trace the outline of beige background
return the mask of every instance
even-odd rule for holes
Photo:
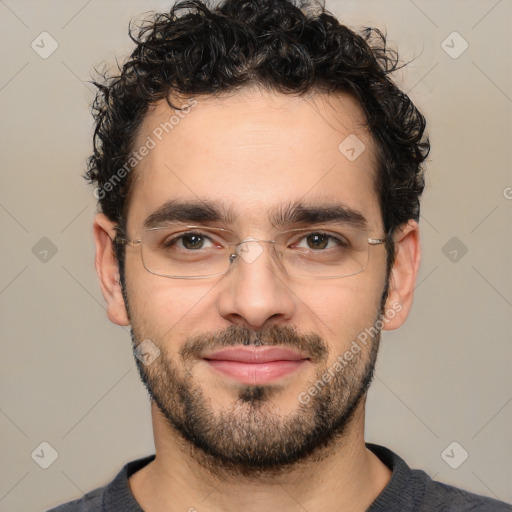
[[[88,81],[93,66],[123,58],[131,47],[126,32],[128,20],[144,11],[168,9],[169,1],[56,1],[0,0],[1,65],[0,69],[1,155],[0,217],[1,233],[0,308],[1,314],[0,511],[42,511],[110,481],[125,462],[154,452],[148,398],[135,370],[128,330],[109,324],[93,266],[92,220],[96,203],[91,191],[80,176],[91,148],[92,123],[88,108],[94,94]],[[512,244],[511,231],[512,208],[511,137],[512,82],[510,57],[512,0],[435,1],[418,0],[332,1],[326,6],[351,26],[371,25],[387,29],[389,39],[412,64],[397,77],[428,118],[432,145],[421,224],[424,253],[413,312],[407,324],[398,331],[384,334],[376,375],[368,400],[367,440],[391,447],[413,467],[422,468],[436,479],[512,502],[511,383]],[[58,452],[58,459],[45,471],[30,456],[44,440]],[[440,455],[455,440],[470,456],[458,469],[452,469]],[[30,47],[44,30],[58,42],[58,49],[45,60]],[[470,46],[456,59],[464,41],[454,35],[441,44],[455,30]],[[463,451],[456,446],[451,460],[459,460]]]

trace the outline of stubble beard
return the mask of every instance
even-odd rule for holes
[[[232,325],[225,330],[188,338],[180,350],[177,362],[170,357],[163,340],[151,340],[160,349],[160,356],[148,366],[136,357],[137,368],[150,397],[166,420],[170,430],[179,434],[182,446],[195,461],[217,477],[251,477],[265,475],[274,476],[309,461],[319,461],[326,457],[334,444],[345,436],[359,406],[364,401],[374,373],[380,339],[380,332],[338,372],[327,364],[329,354],[326,343],[317,334],[301,334],[293,327],[273,325],[257,332],[240,325]],[[286,346],[307,351],[317,367],[314,380],[304,383],[303,391],[318,382],[316,395],[309,395],[309,402],[303,404],[298,398],[296,411],[285,415],[278,409],[280,384],[258,385],[238,385],[236,398],[228,408],[214,411],[201,386],[197,384],[193,371],[194,362],[204,348],[218,348],[242,344],[278,346]],[[132,334],[133,351],[146,336],[132,323]],[[330,368],[332,376],[326,384],[322,378]]]

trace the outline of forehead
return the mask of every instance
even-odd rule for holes
[[[365,126],[363,113],[355,100],[347,95],[328,96],[319,94],[303,97],[265,92],[258,89],[218,97],[197,96],[192,99],[173,99],[173,104],[189,107],[178,114],[163,100],[151,108],[141,124],[133,149],[143,155],[133,172],[127,222],[128,230],[139,230],[146,218],[165,203],[174,200],[195,203],[202,201],[222,203],[233,213],[233,222],[264,229],[271,221],[267,213],[290,203],[319,205],[340,203],[354,210],[363,212],[370,226],[381,227],[378,198],[374,189],[376,167],[372,140]]]

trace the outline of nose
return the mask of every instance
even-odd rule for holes
[[[273,255],[274,251],[273,244],[250,238],[239,244],[233,258],[233,262],[228,273],[223,276],[221,285],[219,289],[218,303],[219,315],[233,323],[246,325],[247,327],[260,328],[270,321],[288,322],[293,316],[296,308],[295,297],[276,259]]]

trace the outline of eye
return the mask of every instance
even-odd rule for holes
[[[313,232],[309,233],[298,241],[295,245],[296,247],[309,250],[322,250],[334,248],[344,248],[347,244],[343,239],[321,232]]]
[[[182,234],[178,236],[170,237],[166,239],[162,242],[163,247],[167,248],[172,246],[176,246],[181,249],[192,250],[196,250],[203,249],[209,247],[213,247],[211,239],[207,236],[201,233],[195,232],[187,232],[189,233]]]

